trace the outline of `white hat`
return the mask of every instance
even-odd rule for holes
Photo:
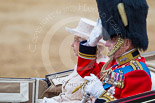
[[[93,21],[85,18],[81,18],[79,23],[77,27],[74,29],[73,29],[66,27],[66,31],[71,33],[72,34],[76,35],[83,38],[88,39],[93,29],[96,25],[96,22]],[[105,42],[103,39],[99,41],[99,43],[104,44]]]

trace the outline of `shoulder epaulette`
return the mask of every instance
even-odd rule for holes
[[[140,61],[130,61],[130,65],[133,69],[134,70],[143,70],[143,69],[140,63],[138,62]]]

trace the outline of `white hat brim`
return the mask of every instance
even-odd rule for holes
[[[72,29],[67,27],[65,28],[67,32],[71,32],[70,33],[83,38],[88,39],[90,35],[87,34],[79,31],[76,29]],[[105,44],[105,42],[102,38],[99,42],[99,45],[101,45]]]
[[[71,33],[72,34],[73,34],[80,37],[87,39],[89,38],[89,35],[85,33],[81,32],[76,29],[73,29],[66,27],[66,31]]]

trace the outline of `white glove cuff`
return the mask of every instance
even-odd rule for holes
[[[99,89],[98,90],[94,96],[95,97],[97,98],[106,90],[102,87]]]
[[[91,46],[96,46],[98,43],[99,41],[100,40],[96,38],[92,39],[94,40],[88,39],[88,45]]]

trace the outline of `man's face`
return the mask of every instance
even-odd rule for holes
[[[125,39],[124,43],[121,45],[121,47],[119,48],[119,50],[117,50],[117,52],[113,54],[110,58],[116,59],[122,55],[123,54],[130,48],[130,43],[129,43],[129,39]],[[106,47],[108,47],[109,53],[114,47],[115,46],[118,40],[118,37],[114,37],[114,38],[112,38],[111,40],[107,40],[105,44]],[[127,44],[127,45],[126,44]],[[126,45],[126,46],[125,45]]]
[[[118,38],[116,37],[113,38],[106,41],[105,46],[108,47],[109,53],[111,51],[117,42]]]

